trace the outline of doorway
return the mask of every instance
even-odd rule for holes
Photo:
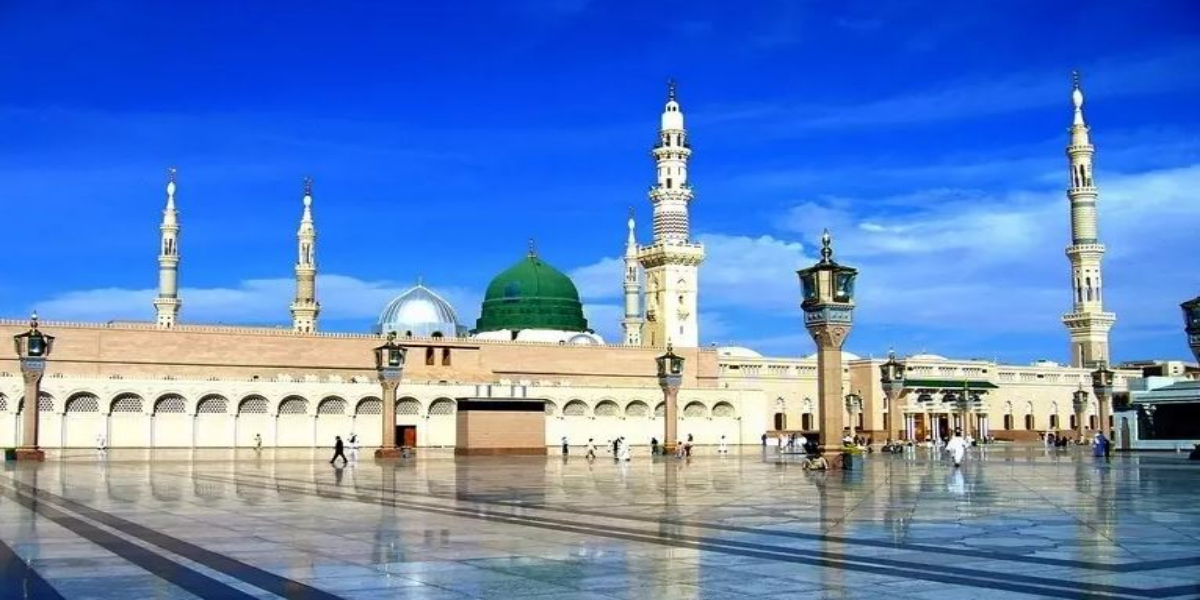
[[[782,431],[786,430],[786,416],[783,412],[779,412],[774,414],[774,429],[777,431]]]
[[[417,447],[417,429],[415,425],[396,425],[396,438],[398,446],[402,447],[413,448]]]

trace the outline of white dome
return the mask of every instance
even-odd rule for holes
[[[843,362],[857,360],[861,359],[861,357],[853,353],[845,351],[841,351],[841,358]],[[818,356],[817,352],[803,358],[803,360],[817,360]]]
[[[376,333],[396,332],[400,336],[429,337],[433,336],[462,337],[466,330],[460,325],[455,311],[451,305],[431,290],[419,284],[395,298],[390,302],[381,315],[375,329]]]
[[[761,358],[763,355],[751,349],[740,346],[724,346],[717,349],[719,357],[742,358]]]
[[[948,361],[949,359],[943,356],[934,354],[926,353],[922,353],[914,355],[908,357],[909,360],[917,360],[940,361]]]

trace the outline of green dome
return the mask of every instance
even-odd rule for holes
[[[588,331],[577,289],[571,279],[546,263],[532,252],[515,265],[496,276],[489,284],[476,327],[476,332],[535,329],[566,331]]]

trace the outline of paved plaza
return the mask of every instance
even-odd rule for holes
[[[447,451],[423,451],[417,458],[383,464],[368,460],[337,470],[311,452],[145,451],[77,452],[38,465],[6,463],[0,482],[0,599],[339,599],[727,599],[860,598],[864,599],[1085,598],[1200,598],[1200,468],[1174,453],[1094,459],[1078,449],[1057,453],[1039,448],[973,449],[969,460],[960,471],[922,451],[903,456],[872,454],[861,471],[806,473],[797,458],[755,449],[720,457],[705,449],[690,461],[636,459],[620,466],[607,455],[590,462],[581,457],[455,459]]]

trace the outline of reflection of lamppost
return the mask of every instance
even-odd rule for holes
[[[1109,369],[1106,362],[1100,361],[1096,370],[1091,373],[1093,391],[1098,401],[1099,409],[1100,431],[1102,431],[1105,437],[1111,440],[1112,434],[1110,423],[1110,405],[1113,389],[1114,372]]]
[[[667,350],[664,355],[656,357],[657,373],[659,384],[664,396],[665,419],[664,430],[664,456],[674,453],[676,449],[677,433],[677,394],[682,382],[683,368],[684,359],[673,352],[673,346],[668,342]]]
[[[904,389],[905,377],[905,365],[895,359],[894,351],[889,348],[888,361],[881,365],[881,384],[888,403],[888,437],[892,440],[902,440],[905,436],[906,428],[903,422],[903,413],[900,406],[899,398]]]
[[[1153,404],[1142,405],[1143,414],[1146,416],[1147,428],[1146,435],[1138,436],[1144,439],[1156,437],[1154,418],[1157,406]]]
[[[843,434],[842,412],[842,347],[852,327],[854,284],[857,273],[855,269],[836,263],[832,258],[831,237],[826,229],[822,237],[821,259],[817,264],[797,272],[802,286],[803,299],[801,304],[807,329],[817,345],[819,409],[820,415],[819,439],[822,449],[835,453],[841,451],[840,439]]]
[[[16,459],[21,460],[44,460],[44,452],[40,450],[38,441],[40,382],[45,371],[46,361],[50,354],[54,343],[54,337],[43,333],[39,329],[38,318],[36,312],[31,316],[30,329],[26,332],[14,336],[14,346],[19,359],[24,382],[23,419],[23,436],[21,445],[16,452]]]
[[[1082,387],[1081,383],[1079,389],[1073,393],[1072,403],[1074,412],[1076,417],[1076,432],[1081,442],[1084,438],[1084,414],[1086,410],[1089,398],[1087,393]]]
[[[401,451],[397,448],[395,415],[396,391],[401,380],[406,357],[407,349],[395,343],[396,332],[388,332],[386,343],[374,349],[376,369],[382,388],[382,433],[381,446],[375,453],[375,458],[398,458]]]
[[[857,423],[856,414],[862,410],[862,397],[857,393],[853,392],[845,396],[845,405],[849,418],[849,436],[853,439],[856,433],[856,425]]]
[[[1188,343],[1197,361],[1200,361],[1200,296],[1185,302],[1180,305],[1183,310],[1185,325],[1185,331],[1188,337]]]

